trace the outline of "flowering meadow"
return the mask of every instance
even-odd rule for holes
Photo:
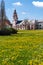
[[[8,36],[0,36],[0,65],[43,65],[43,30],[19,30],[17,34],[15,34]]]

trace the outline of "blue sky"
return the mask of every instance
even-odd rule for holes
[[[13,13],[15,9],[16,9],[16,10],[18,14],[18,18],[19,20],[28,19],[42,19],[43,21],[43,0],[4,0],[5,2],[6,14],[9,20],[12,22],[13,18],[11,17],[13,17]],[[0,1],[1,3],[1,0]]]

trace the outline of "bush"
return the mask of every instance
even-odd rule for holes
[[[0,35],[6,35],[17,34],[17,30],[16,30],[12,28],[4,28],[0,30]]]
[[[18,31],[12,28],[11,29],[11,33],[13,34],[17,34]]]

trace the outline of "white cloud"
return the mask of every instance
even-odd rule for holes
[[[35,1],[33,1],[32,4],[37,7],[43,7],[43,2]]]
[[[26,12],[22,12],[23,15],[27,13]]]
[[[20,2],[16,2],[11,4],[18,6],[22,6],[22,3]]]

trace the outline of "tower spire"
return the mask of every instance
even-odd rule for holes
[[[15,8],[13,15],[13,17],[14,23],[13,21],[13,26],[16,30],[16,24],[18,20],[18,16]]]
[[[1,5],[0,7],[0,21],[1,19]]]
[[[5,10],[5,4],[4,0],[1,0],[1,6],[0,4],[1,8],[0,6],[1,10],[0,8],[0,15],[1,23],[2,29],[5,25],[5,20],[7,20],[7,18]]]
[[[1,17],[4,19],[2,20],[6,19],[5,7],[5,3],[4,0],[2,0],[1,3]]]

